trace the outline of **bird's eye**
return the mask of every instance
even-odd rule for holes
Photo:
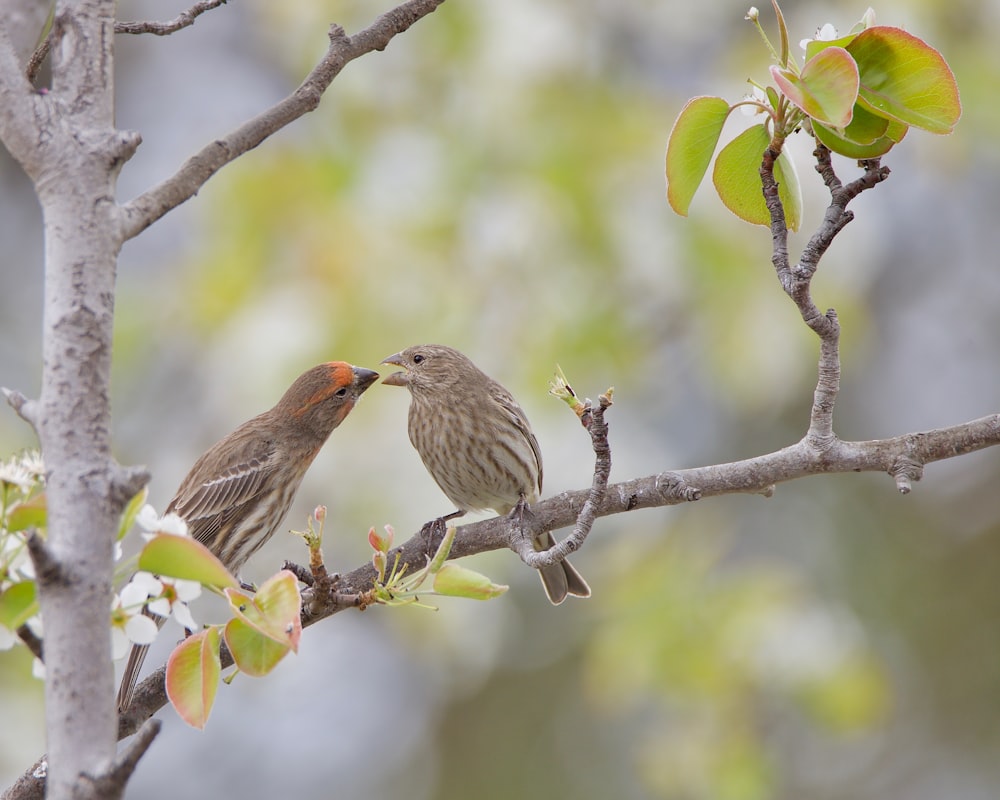
[[[414,355],[412,359],[414,364],[418,364],[422,363],[425,359],[423,355],[418,353]]]
[[[335,395],[340,398],[346,397],[348,391],[347,387],[342,387],[335,392]]]

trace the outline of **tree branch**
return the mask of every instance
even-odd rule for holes
[[[591,488],[576,520],[573,531],[567,538],[544,551],[536,551],[533,538],[522,534],[514,548],[524,563],[536,569],[559,563],[581,547],[596,520],[597,511],[603,500],[610,474],[611,464],[611,452],[608,440],[608,427],[604,419],[605,412],[612,404],[610,392],[600,396],[598,407],[592,408],[589,400],[581,420],[590,433],[595,456],[595,469]]]
[[[122,209],[123,241],[136,236],[169,211],[192,197],[222,167],[257,146],[267,138],[295,120],[318,107],[323,94],[347,63],[374,50],[383,50],[394,36],[407,30],[417,21],[435,10],[445,0],[411,0],[382,15],[367,28],[349,38],[339,25],[332,25],[329,32],[330,44],[326,54],[305,80],[291,95],[221,139],[216,140],[188,159],[174,175],[128,203]]]
[[[169,22],[115,22],[115,34],[151,34],[161,36],[168,35],[189,26],[193,25],[198,16],[205,12],[225,4],[228,0],[202,0]]]
[[[763,194],[771,219],[772,247],[772,263],[784,291],[795,303],[805,323],[820,339],[820,358],[807,438],[811,446],[821,450],[836,445],[833,423],[833,411],[840,387],[841,368],[839,353],[840,324],[835,310],[831,308],[823,315],[811,297],[811,281],[817,270],[821,259],[838,233],[854,218],[846,206],[858,195],[887,179],[890,171],[875,159],[860,162],[866,173],[845,187],[834,171],[830,150],[819,141],[813,154],[817,161],[816,168],[832,196],[822,222],[803,250],[801,259],[795,267],[791,267],[788,252],[788,231],[783,207],[774,175],[774,165],[783,147],[784,139],[775,136],[763,155],[760,171]]]
[[[16,160],[23,165],[28,173],[33,174],[28,165],[37,160],[39,148],[37,141],[37,123],[34,104],[39,98],[34,93],[31,85],[22,73],[17,54],[6,24],[0,26],[0,139]]]
[[[884,472],[895,477],[902,471],[916,481],[923,465],[1000,444],[1000,414],[995,414],[951,427],[901,435],[895,438],[857,442],[837,441],[822,450],[812,446],[807,437],[779,451],[736,462],[660,473],[608,486],[594,514],[596,518],[643,509],[681,504],[692,500],[741,493],[771,496],[775,485],[807,476],[828,473]],[[449,558],[460,558],[504,548],[519,552],[522,533],[508,524],[506,517],[497,517],[458,527]],[[528,538],[575,524],[591,493],[591,489],[565,492],[534,504],[525,520]],[[164,686],[164,668],[159,668],[138,685],[130,708],[120,717],[119,736],[123,738],[135,732],[141,724],[167,702]],[[336,589],[345,596],[357,595],[371,588],[376,574],[370,562],[340,576]],[[419,532],[387,554],[391,564],[399,553],[400,563],[419,570],[426,562],[426,542]],[[320,613],[312,614],[312,589],[303,590],[304,627],[354,605],[343,603],[331,607],[319,602]],[[223,666],[233,663],[224,650]]]
[[[227,2],[227,0],[202,0],[170,22],[115,22],[114,29],[115,34],[139,34],[148,33],[161,36],[168,35],[193,24],[197,17],[203,13]],[[25,68],[25,75],[29,83],[33,84],[41,67],[49,53],[58,33],[54,24],[51,29],[31,55]]]

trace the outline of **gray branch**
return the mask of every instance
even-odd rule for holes
[[[324,93],[334,79],[350,61],[375,50],[383,50],[394,36],[407,30],[417,21],[435,10],[445,0],[411,0],[381,15],[371,26],[349,37],[339,25],[332,25],[329,32],[330,43],[326,54],[300,86],[289,96],[229,134],[209,144],[186,161],[174,175],[122,207],[122,241],[133,238],[169,211],[194,196],[207,181],[225,165],[262,143],[265,139],[305,114],[317,108]]]
[[[907,434],[895,438],[855,442],[837,440],[820,450],[806,438],[793,445],[762,456],[724,464],[664,472],[608,486],[594,516],[600,517],[683,503],[698,499],[736,494],[773,495],[776,485],[812,475],[834,473],[882,472],[894,477],[902,469],[916,480],[924,465],[1000,444],[1000,413],[950,427]],[[458,527],[449,558],[460,558],[498,549],[519,550],[522,535],[518,527],[509,525],[506,517],[497,517]],[[525,519],[525,532],[530,538],[575,524],[592,491],[588,489],[565,492],[534,504]],[[123,738],[135,732],[143,722],[167,703],[163,667],[148,676],[137,688],[130,708],[120,717],[119,736]],[[336,590],[345,595],[360,594],[372,587],[376,573],[370,562],[340,576]],[[398,552],[400,561],[414,571],[426,564],[426,541],[419,532],[387,555],[392,564]],[[323,611],[308,616],[312,604],[311,589],[303,591],[304,626],[309,626],[353,605],[347,603],[331,606],[317,604]],[[224,655],[223,665],[232,662]]]
[[[183,12],[174,19],[168,22],[151,22],[147,21],[133,22],[115,22],[115,34],[150,34],[162,36],[171,34],[192,25],[201,14],[225,4],[228,0],[202,0],[189,9]]]

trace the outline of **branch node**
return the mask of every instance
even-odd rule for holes
[[[139,761],[146,752],[160,731],[162,724],[160,720],[148,719],[141,727],[134,738],[119,752],[105,771],[97,775],[85,774],[81,775],[81,783],[74,792],[74,797],[94,798],[121,797],[127,784]]]
[[[38,402],[28,398],[20,392],[2,387],[0,390],[9,404],[18,415],[34,429],[37,434],[38,431]]]
[[[128,502],[148,484],[151,478],[150,472],[143,466],[124,467],[116,463],[113,470],[110,492],[112,502],[116,504],[119,509],[124,509]]]
[[[43,641],[26,623],[17,628],[16,633],[22,642],[36,658],[44,663],[44,645]]]
[[[701,499],[702,493],[699,488],[688,484],[680,475],[674,472],[665,472],[656,476],[654,484],[655,489],[661,497],[671,501],[676,500],[691,502]]]
[[[34,567],[39,587],[51,586],[65,581],[67,577],[64,569],[52,554],[45,541],[38,534],[33,528],[26,540],[27,549]]]
[[[346,46],[350,44],[350,40],[346,33],[345,29],[340,25],[336,23],[331,23],[328,33],[328,37],[332,46]]]
[[[902,494],[908,494],[912,489],[912,483],[920,480],[923,473],[923,465],[915,460],[907,456],[900,456],[890,468],[888,472],[894,478],[898,491]]]

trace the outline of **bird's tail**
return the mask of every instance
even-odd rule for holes
[[[591,595],[590,587],[577,570],[570,563],[565,559],[558,564],[538,569],[543,586],[550,601],[554,605],[560,604],[570,595],[585,598]],[[550,532],[546,532],[535,541],[535,550],[545,550],[551,548],[555,543],[553,536]]]
[[[133,645],[129,654],[124,670],[117,697],[117,708],[119,713],[123,712],[130,705],[141,667],[149,650],[149,645]],[[152,617],[159,628],[164,624],[165,618],[149,614],[144,611],[146,615]]]

